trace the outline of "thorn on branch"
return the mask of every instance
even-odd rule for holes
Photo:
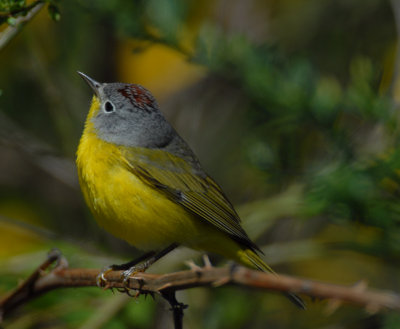
[[[183,312],[187,306],[176,300],[175,291],[198,287],[211,287],[229,283],[235,285],[267,291],[278,291],[284,293],[294,292],[307,295],[317,300],[322,299],[329,299],[327,311],[332,313],[345,302],[363,307],[369,312],[373,313],[387,309],[400,311],[400,295],[394,292],[373,290],[368,288],[365,281],[352,286],[336,285],[282,275],[275,275],[262,272],[235,265],[220,268],[212,267],[205,260],[205,267],[202,268],[196,265],[190,270],[164,274],[138,273],[127,282],[124,281],[123,271],[118,270],[110,272],[107,276],[108,288],[122,290],[135,298],[140,294],[149,294],[154,298],[154,294],[160,294],[168,301],[172,308],[177,329],[182,322]],[[68,268],[68,263],[58,250],[52,250],[45,261],[20,285],[12,292],[0,299],[0,319],[6,316],[18,306],[44,293],[57,288],[97,286],[97,278],[102,271],[95,269],[86,269]]]
[[[203,255],[203,257],[204,269],[208,269],[213,268],[213,266],[207,254]]]
[[[187,260],[189,261],[185,261],[185,263],[189,268],[189,269],[198,274],[200,274],[202,270],[202,268],[196,264],[195,264],[193,260]]]

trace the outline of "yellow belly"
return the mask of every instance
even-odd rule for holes
[[[97,136],[91,119],[101,107],[98,99],[94,97],[77,153],[77,163],[79,180],[86,202],[100,225],[112,234],[143,250],[159,250],[175,243],[203,251],[214,252],[250,267],[268,271],[273,271],[252,250],[244,249],[227,234],[205,220],[194,216],[181,205],[170,200],[155,188],[143,182],[127,167],[119,147],[101,140]]]
[[[77,153],[77,161],[79,180],[86,201],[99,224],[101,226],[112,234],[143,250],[160,249],[174,242],[194,248],[224,254],[228,257],[233,257],[222,250],[229,249],[229,254],[238,247],[230,238],[211,225],[205,223],[188,212],[180,205],[170,200],[163,194],[146,184],[132,173],[124,164],[118,147],[98,139],[93,133],[85,133],[82,138]]]

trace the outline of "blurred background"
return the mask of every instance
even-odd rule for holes
[[[400,94],[398,38],[400,15],[400,0],[213,0],[112,0],[47,0],[44,5],[26,1],[0,0],[0,296],[12,289],[40,264],[52,247],[60,248],[72,267],[98,268],[132,259],[141,253],[99,229],[85,205],[79,189],[74,161],[77,147],[92,95],[90,89],[77,74],[77,69],[102,82],[118,81],[142,84],[154,94],[167,118],[195,151],[208,172],[222,186],[242,217],[244,227],[265,253],[264,259],[279,272],[334,283],[351,285],[364,280],[373,288],[400,291],[400,153],[399,106]],[[184,318],[184,328],[352,328],[400,328],[400,315],[395,313],[369,314],[363,309],[345,305],[329,313],[329,302],[306,299],[309,311],[298,310],[281,295],[233,287],[222,287],[217,289],[193,289],[178,293],[178,300],[189,305]],[[4,322],[4,328],[173,328],[169,307],[161,298],[133,298],[93,288],[53,291],[22,307]],[[171,254],[149,270],[159,273],[185,269],[184,260],[193,259],[201,265],[201,255],[183,248]],[[228,261],[212,255],[214,265],[223,265]]]

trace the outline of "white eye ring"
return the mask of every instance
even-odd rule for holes
[[[104,110],[106,113],[110,113],[115,111],[115,107],[112,102],[108,101],[107,100],[104,104]]]

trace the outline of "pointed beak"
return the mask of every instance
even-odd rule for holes
[[[87,75],[81,72],[77,71],[77,72],[88,84],[92,89],[96,96],[99,97],[99,89],[102,85],[102,84],[91,78]]]

